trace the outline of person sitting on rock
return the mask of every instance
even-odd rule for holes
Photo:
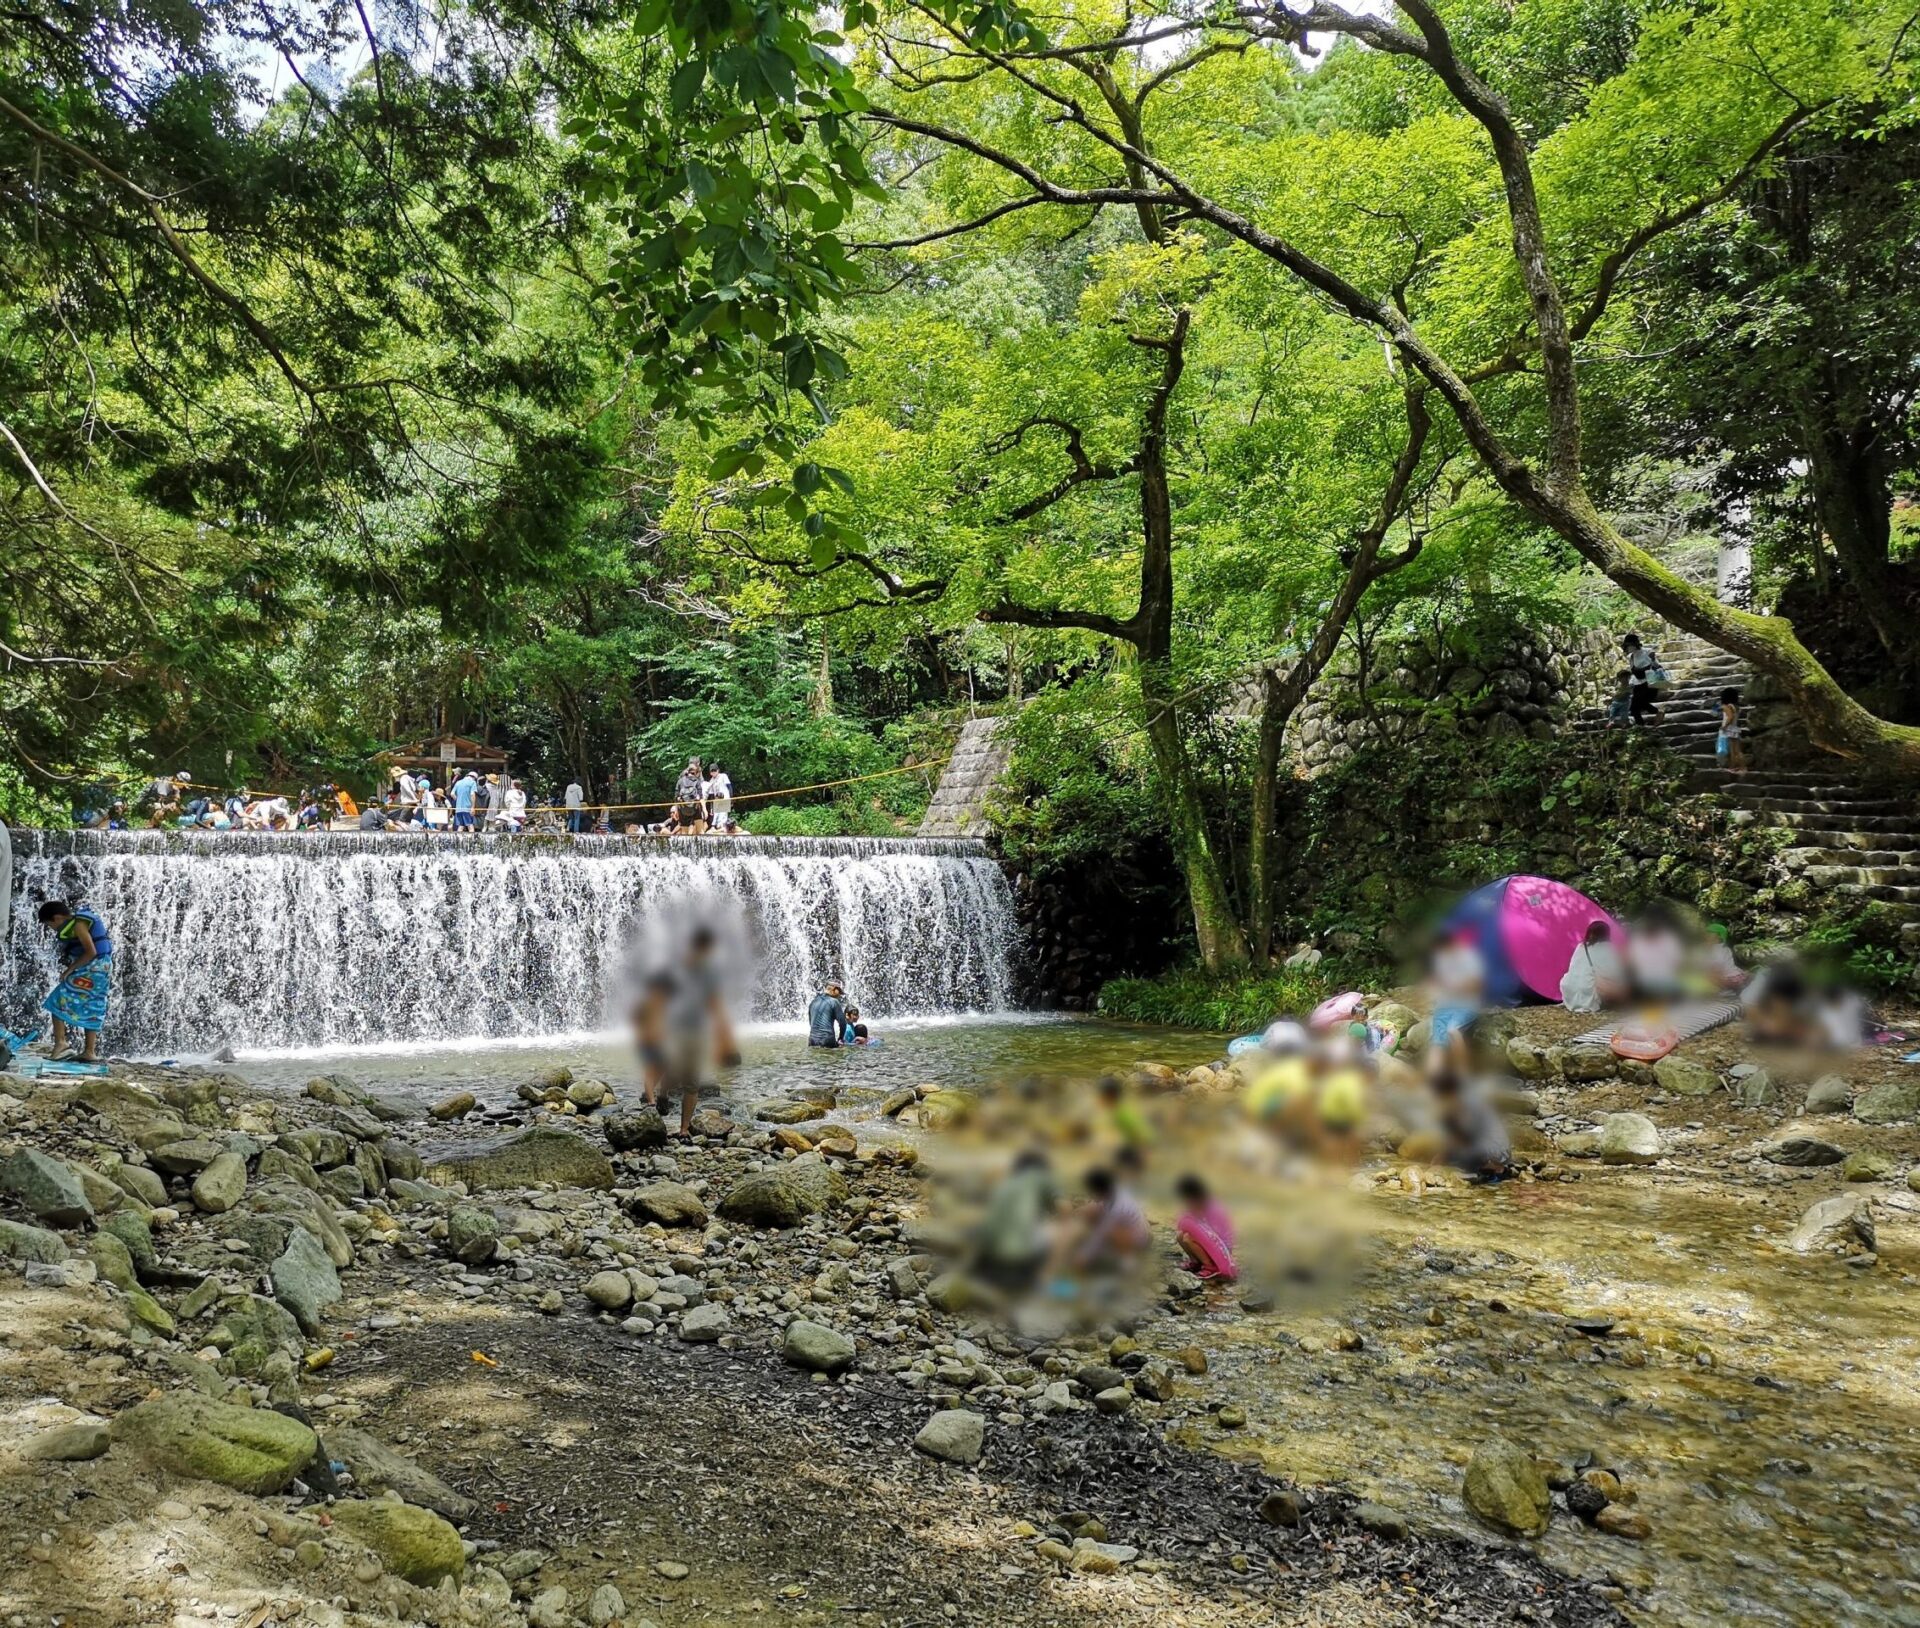
[[[1869,1043],[1872,1025],[1869,1005],[1864,995],[1843,985],[1836,984],[1821,992],[1817,1002],[1815,1017],[1821,1039],[1828,1048],[1839,1050],[1851,1050],[1863,1047]]]
[[[1647,911],[1630,931],[1626,954],[1626,963],[1635,995],[1648,1000],[1674,1000],[1684,994],[1683,974],[1685,946],[1673,917],[1664,909],[1655,908]]]
[[[1597,920],[1589,924],[1581,942],[1574,950],[1560,985],[1561,1001],[1566,1010],[1573,1013],[1595,1013],[1626,1000],[1629,993],[1627,973],[1612,939],[1612,924],[1605,920]]]

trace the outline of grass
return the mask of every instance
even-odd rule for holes
[[[1284,1014],[1302,1017],[1328,995],[1345,986],[1329,962],[1318,968],[1215,974],[1196,967],[1181,968],[1152,979],[1128,978],[1111,981],[1102,987],[1098,1007],[1105,1016],[1160,1025],[1231,1034],[1255,1032]]]

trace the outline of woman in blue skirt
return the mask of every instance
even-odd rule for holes
[[[43,1004],[52,1019],[54,1061],[74,1055],[70,1036],[80,1036],[80,1058],[87,1062],[96,1062],[99,1037],[107,1012],[112,965],[113,943],[106,925],[96,912],[84,906],[49,900],[39,908],[39,922],[54,932],[62,961],[62,977]]]

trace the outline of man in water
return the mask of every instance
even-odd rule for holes
[[[58,900],[44,903],[37,914],[41,925],[54,933],[62,962],[62,977],[43,1004],[52,1019],[54,1061],[70,1057],[69,1031],[82,1035],[81,1061],[97,1062],[98,1039],[107,1012],[113,949],[109,930],[96,912],[84,906],[71,906]]]
[[[701,1091],[713,1089],[716,1063],[739,1061],[723,996],[723,983],[716,953],[716,933],[702,923],[691,929],[683,956],[648,975],[634,1016],[646,1078],[647,1102],[656,1103],[662,1095],[679,1095],[681,1106],[679,1136],[687,1138]]]
[[[822,992],[813,997],[809,1007],[809,1032],[808,1043],[810,1047],[837,1048],[849,1041],[852,1027],[847,1020],[843,987],[836,982],[827,982]]]

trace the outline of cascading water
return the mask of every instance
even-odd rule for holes
[[[672,913],[697,915],[738,926],[755,965],[746,1019],[798,1019],[823,980],[836,977],[869,1016],[1003,1010],[1011,1003],[1013,918],[1005,876],[977,841],[909,839],[679,838],[656,845],[611,838],[16,832],[16,912],[0,958],[0,1015],[29,1021],[57,966],[32,905],[49,896],[90,903],[110,925],[117,948],[113,1006],[104,1038],[110,1052],[140,1054],[486,1037],[528,1037],[606,1027],[638,933]]]

